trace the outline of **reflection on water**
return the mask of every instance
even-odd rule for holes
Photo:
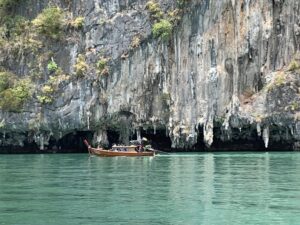
[[[89,157],[85,154],[55,155],[0,155],[0,224],[20,224],[25,225],[56,224],[194,224],[300,224],[300,154],[294,153],[208,153],[206,154],[178,154],[139,158],[128,158],[124,157],[108,158]]]

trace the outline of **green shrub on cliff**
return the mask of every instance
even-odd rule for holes
[[[60,37],[64,24],[65,24],[63,11],[58,7],[48,7],[43,10],[32,22],[32,23],[39,33],[53,39],[57,39]]]
[[[55,98],[55,95],[59,89],[60,84],[65,81],[67,81],[71,78],[66,74],[64,74],[63,70],[59,67],[57,67],[57,68],[49,78],[45,84],[38,90],[37,98],[40,103],[43,104],[48,104],[53,102]]]
[[[38,101],[42,104],[48,104],[53,102],[53,96],[52,96],[54,92],[55,91],[51,85],[46,84],[42,87],[41,92],[41,94],[37,96]]]
[[[6,41],[9,40],[11,40],[18,36],[21,36],[24,32],[24,31],[29,25],[29,21],[25,19],[25,18],[21,16],[17,16],[7,15],[8,16],[3,16],[1,19],[1,23],[0,28],[1,38]]]
[[[291,110],[294,111],[299,109],[300,107],[298,102],[297,101],[293,101],[295,102],[292,102],[291,106]]]
[[[54,60],[53,61],[53,57],[49,63],[48,62],[47,68],[50,73],[56,72],[58,70],[58,66]]]
[[[36,32],[33,31],[30,21],[25,18],[21,16],[9,15],[0,18],[0,46],[2,54],[12,56],[9,58],[15,57],[17,61],[21,55],[24,56],[27,52],[37,53],[38,49],[42,47],[42,42],[36,39]]]
[[[285,71],[280,71],[276,73],[273,81],[266,86],[267,91],[269,92],[276,88],[280,87],[285,84],[287,79],[287,75],[283,72]]]
[[[158,3],[154,1],[151,0],[146,3],[146,8],[149,12],[152,18],[155,19],[159,19],[163,18],[164,14],[161,9],[159,3]]]
[[[283,72],[279,72],[281,73],[276,74],[276,76],[274,80],[274,84],[278,87],[284,84],[285,84],[286,80],[286,74],[283,73]]]
[[[84,55],[80,54],[79,54],[76,60],[76,64],[74,66],[75,72],[78,77],[84,77],[84,76],[88,69],[88,64],[86,63]]]
[[[22,79],[14,82],[16,83],[11,87],[8,88],[4,90],[0,93],[0,107],[2,110],[14,112],[19,112],[23,109],[23,105],[31,96],[32,84],[30,80],[26,79]]]
[[[137,48],[140,46],[141,42],[141,36],[139,35],[137,35],[133,37],[131,42],[130,46],[132,49]]]
[[[30,80],[28,79],[17,79],[16,75],[8,71],[4,71],[0,72],[0,109],[6,111],[19,112],[23,109],[23,105],[31,96],[32,84]]]
[[[42,104],[49,104],[53,102],[53,98],[51,96],[43,95],[38,95],[37,97],[38,101]]]
[[[295,71],[299,69],[300,69],[300,65],[299,64],[296,60],[292,60],[290,64],[289,63],[288,71]]]
[[[13,83],[13,82],[15,75],[9,72],[5,71],[1,72],[0,73],[0,93],[7,89],[14,84]]]
[[[76,18],[70,22],[71,27],[76,28],[74,29],[79,29],[83,28],[84,24],[85,18],[81,16],[80,16]]]
[[[97,63],[97,69],[99,74],[103,76],[108,75],[109,75],[109,70],[108,66],[109,58],[101,57]]]
[[[154,24],[152,30],[154,37],[156,37],[156,38],[160,37],[164,40],[168,40],[172,33],[173,27],[171,23],[167,20],[165,19],[161,19],[160,21]]]
[[[178,25],[180,20],[182,19],[183,14],[186,10],[181,8],[191,0],[177,0],[177,4],[175,8],[174,7],[167,12],[163,11],[159,3],[154,0],[151,0],[147,2],[146,7],[150,15],[153,20],[154,24],[152,26],[152,32],[155,38],[161,38],[165,41],[169,39],[172,33],[174,27]]]
[[[175,9],[175,10],[168,11],[167,17],[168,19],[171,23],[172,25],[173,23],[173,26],[178,24],[181,19],[182,13],[183,12],[179,9]]]

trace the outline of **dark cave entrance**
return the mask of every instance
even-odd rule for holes
[[[22,146],[18,146],[8,145],[0,146],[0,152],[3,154],[23,154],[46,153],[86,153],[87,149],[83,142],[84,139],[92,140],[93,132],[89,131],[75,131],[65,135],[57,141],[52,135],[50,138],[47,145],[45,144],[43,150],[40,150],[39,146],[34,140],[32,133],[25,133],[23,134],[25,138]],[[6,134],[4,138],[8,140],[13,138],[14,134]]]
[[[23,146],[21,146],[9,144],[7,143],[17,142],[17,140],[16,136],[18,136],[18,134],[10,133],[5,133],[7,134],[0,133],[0,135],[4,140],[2,141],[6,144],[1,143],[0,149],[0,153],[3,154],[28,154],[35,153],[39,152],[39,148],[37,144],[30,138],[28,137],[30,136],[28,132],[21,134],[22,140],[24,136],[25,138],[23,142]]]
[[[283,139],[282,137],[287,132],[276,126],[270,126],[270,135],[268,148],[266,148],[262,137],[257,135],[256,127],[248,125],[240,129],[236,128],[231,129],[231,140],[224,140],[221,138],[222,130],[221,126],[214,127],[214,140],[212,146],[209,148],[206,147],[203,140],[203,127],[199,127],[197,143],[192,147],[196,151],[293,151],[293,139]]]
[[[113,146],[111,145],[118,144],[119,144],[120,136],[119,132],[118,132],[114,130],[107,130],[107,135],[109,144],[108,148],[110,148]]]
[[[156,130],[152,129],[141,130],[141,137],[146,137],[153,148],[158,150],[170,152],[184,152],[191,151],[195,152],[216,151],[293,151],[294,140],[289,130],[273,125],[269,127],[270,135],[269,146],[266,150],[262,137],[258,136],[256,129],[256,126],[246,126],[240,129],[232,128],[231,131],[230,139],[226,140],[222,139],[222,127],[216,125],[214,129],[214,142],[210,148],[206,147],[203,140],[203,127],[199,127],[198,132],[197,143],[189,148],[179,149],[172,149],[171,146],[172,145],[170,137],[168,137],[167,130],[163,128],[157,129]],[[44,150],[40,150],[38,145],[34,142],[32,134],[26,133],[23,134],[26,138],[23,146],[0,146],[0,152],[9,154],[18,153],[24,154],[29,153],[87,153],[87,149],[82,140],[87,139],[92,144],[94,132],[90,131],[75,131],[65,135],[57,141],[54,137],[50,138],[48,145],[45,145]],[[120,144],[120,138],[121,134],[118,130],[110,129],[107,132],[109,146],[102,146],[110,149],[113,144]],[[136,132],[130,132],[130,140],[136,140],[137,136]],[[4,139],[13,139],[15,135],[13,134],[6,134]]]
[[[244,127],[240,129],[236,128],[231,128],[231,139],[229,140],[224,140],[221,138],[222,134],[222,130],[221,126],[218,126],[214,128],[214,141],[211,147],[211,150],[216,151],[265,151],[264,143],[262,139],[262,138],[257,136],[256,128],[250,126]]]
[[[93,132],[89,131],[76,131],[67,134],[58,140],[57,141],[54,137],[50,137],[49,144],[44,146],[44,150],[38,150],[38,153],[85,153],[87,152],[87,148],[84,144],[83,140],[86,139],[89,141],[91,141],[93,137]]]
[[[152,148],[163,151],[170,151],[171,149],[171,145],[172,145],[170,137],[167,136],[166,131],[167,133],[166,129],[158,129],[156,130],[142,130],[141,135],[141,136],[147,138],[149,142],[149,143],[152,147]],[[135,137],[136,139],[136,134]]]
[[[191,147],[186,149],[172,149],[171,147],[172,143],[170,138],[167,134],[166,129],[149,129],[145,130],[141,129],[141,137],[146,137],[153,148],[158,150],[167,151],[193,151],[197,152],[206,151],[293,151],[293,141],[291,138],[283,139],[282,137],[285,135],[286,131],[276,126],[270,126],[270,135],[269,146],[266,150],[262,137],[257,135],[256,127],[248,125],[240,129],[236,128],[231,129],[231,140],[222,140],[221,135],[222,130],[220,126],[216,126],[214,129],[214,142],[210,148],[206,147],[203,140],[203,127],[199,127],[197,143]],[[49,150],[58,148],[57,152],[66,153],[80,153],[87,152],[87,149],[83,142],[85,138],[92,144],[93,132],[89,131],[75,131],[77,132],[70,133],[62,137],[59,141],[51,140],[49,142]],[[109,148],[114,144],[120,144],[120,133],[116,130],[111,129],[107,131],[109,146],[103,146]],[[129,140],[136,140],[137,136],[136,132],[130,134]],[[34,146],[35,144],[30,143]]]
[[[149,141],[151,145],[154,149],[165,151],[180,152],[187,152],[220,151],[293,151],[293,142],[280,139],[278,139],[278,135],[282,135],[283,131],[277,127],[273,126],[270,127],[270,135],[269,146],[266,150],[262,137],[257,135],[256,127],[250,126],[246,126],[240,129],[232,128],[231,132],[231,140],[223,140],[221,137],[221,126],[216,126],[214,129],[214,141],[211,147],[207,148],[203,140],[203,127],[199,127],[198,132],[197,143],[189,148],[179,149],[172,149],[171,147],[172,143],[170,137],[167,136],[166,129],[157,129],[155,132],[153,129],[141,130],[141,137],[146,137]],[[117,131],[111,130],[107,130],[110,147],[114,144],[118,144],[120,135]],[[130,135],[130,139],[133,140],[137,139],[136,133]]]
[[[58,152],[65,153],[85,153],[87,152],[87,148],[84,143],[83,140],[86,139],[91,143],[91,141],[93,137],[93,132],[89,131],[74,131],[74,132],[67,134],[57,141],[53,140],[54,141],[50,140],[49,143],[50,148],[51,146],[55,147],[59,149]]]

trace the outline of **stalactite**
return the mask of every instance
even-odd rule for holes
[[[261,131],[261,127],[260,123],[257,123],[256,126],[256,128],[258,136],[261,136],[262,135]]]
[[[141,132],[140,128],[137,128],[136,131],[137,138],[138,142],[141,142],[142,138],[141,137]]]
[[[265,146],[265,148],[268,148],[269,142],[269,126],[266,126],[263,130],[263,132],[262,136],[263,134],[263,139]]]
[[[212,145],[213,141],[214,134],[213,131],[213,120],[208,121],[206,124],[205,124],[203,128],[204,136],[204,141],[208,148],[209,147]]]
[[[87,113],[87,123],[88,131],[90,128],[90,119],[91,113],[89,110]]]
[[[44,150],[44,137],[41,133],[40,138],[40,139],[39,142],[40,140],[39,144],[40,150]]]

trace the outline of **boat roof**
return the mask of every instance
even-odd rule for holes
[[[112,146],[112,148],[133,148],[138,147],[136,145],[124,146],[126,145],[122,146],[124,145],[120,146]]]
[[[136,145],[140,145],[141,144],[140,141],[136,140],[132,140],[131,139],[130,144]]]

